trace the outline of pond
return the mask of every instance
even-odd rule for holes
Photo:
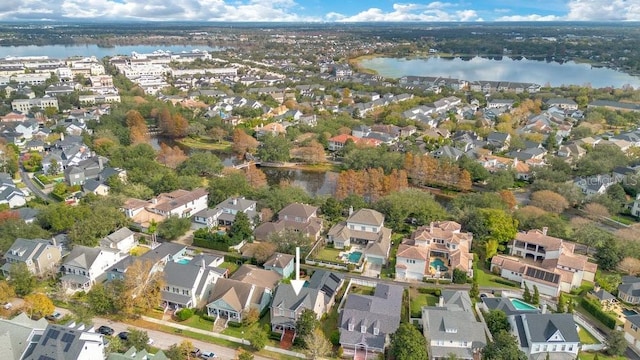
[[[477,57],[457,58],[434,57],[410,59],[381,57],[361,60],[360,65],[364,68],[374,70],[379,74],[386,77],[397,78],[404,76],[424,76],[443,77],[473,81],[499,81],[533,83],[544,85],[548,84],[552,86],[571,85],[584,85],[589,84],[595,88],[610,87],[620,88],[628,84],[636,88],[640,88],[640,77],[634,76],[615,70],[572,61],[562,62],[529,59],[521,57],[517,58],[503,57],[487,58]]]

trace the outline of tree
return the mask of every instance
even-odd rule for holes
[[[471,232],[481,240],[493,239],[497,241],[499,245],[498,250],[503,252],[508,242],[514,238],[517,232],[517,221],[509,214],[503,210],[499,209],[480,209],[467,215],[463,223],[466,229]]]
[[[527,358],[526,354],[520,350],[516,338],[507,331],[502,329],[500,332],[494,335],[493,342],[488,343],[483,350],[482,355],[482,360],[526,360]]]
[[[532,301],[532,296],[530,292],[530,290],[528,286],[525,281],[524,285],[523,300],[528,303],[531,303]]]
[[[555,213],[561,213],[569,207],[568,201],[561,195],[551,191],[547,190],[542,190],[531,193],[531,205],[542,209],[548,211]]]
[[[254,355],[251,353],[241,348],[238,349],[237,360],[254,360]]]
[[[485,321],[489,330],[494,336],[502,331],[510,331],[510,326],[506,315],[503,311],[499,310],[492,310],[487,314],[485,316]]]
[[[124,277],[124,283],[126,291],[122,296],[126,298],[132,305],[137,313],[143,313],[147,312],[159,304],[162,298],[161,293],[165,283],[162,272],[158,271],[153,271],[154,263],[148,260],[137,259],[128,267]]]
[[[487,188],[492,191],[495,191],[512,188],[514,187],[514,176],[513,172],[501,170],[503,171],[498,171],[493,174],[488,178],[487,183]]]
[[[593,203],[593,202],[585,205],[583,209],[587,215],[587,217],[594,220],[598,220],[604,217],[609,217],[610,215],[609,210],[604,206],[598,203]]]
[[[149,351],[149,337],[147,332],[143,330],[138,329],[129,327],[127,330],[129,334],[126,341],[128,345],[135,347],[138,351],[145,350]]]
[[[164,143],[160,143],[160,151],[158,152],[157,161],[162,164],[170,168],[175,168],[177,167],[188,159],[187,155],[184,152],[180,147],[176,146],[170,147]]]
[[[540,296],[538,288],[535,284],[533,287],[534,292],[531,299],[533,305],[538,305],[540,300]]]
[[[619,356],[623,355],[628,345],[625,339],[624,332],[620,330],[612,330],[609,334],[605,340],[606,349],[605,351],[608,355],[615,356]]]
[[[190,229],[191,225],[191,220],[188,218],[183,218],[172,216],[161,222],[158,226],[158,235],[164,239],[170,240],[174,240],[183,235]]]
[[[317,314],[311,309],[304,309],[301,313],[296,323],[296,331],[298,335],[303,337],[312,334],[314,329],[316,329],[320,324],[317,318]]]
[[[244,311],[242,316],[242,320],[243,326],[247,327],[252,325],[258,321],[260,316],[260,312],[256,308],[252,308],[247,311]]]
[[[477,299],[479,295],[479,287],[477,279],[474,278],[472,282],[472,286],[469,292],[469,294],[470,298],[475,299]]]
[[[591,248],[597,248],[601,246],[606,242],[613,241],[611,234],[599,228],[594,222],[589,222],[585,224],[583,223],[573,225],[573,239],[579,243],[587,246],[587,253],[589,253]]]
[[[567,313],[572,314],[573,314],[574,310],[575,310],[575,306],[574,302],[572,298],[569,298],[567,302]]]
[[[255,351],[259,351],[263,349],[266,345],[268,341],[268,335],[266,331],[259,326],[252,329],[249,333],[247,338],[251,346]]]
[[[8,302],[16,295],[15,292],[14,288],[5,280],[1,280],[0,283],[0,303],[3,304]]]
[[[261,169],[257,168],[255,164],[251,164],[245,168],[244,174],[247,182],[249,186],[255,189],[263,188],[268,185],[266,175]]]
[[[467,273],[464,271],[457,268],[456,267],[453,271],[452,282],[456,284],[465,284],[467,281]]]
[[[407,323],[401,323],[399,327],[392,336],[391,345],[391,352],[396,360],[425,360],[428,358],[426,349],[427,349],[425,337],[417,330],[413,324]]]
[[[246,134],[242,129],[236,128],[233,133],[233,139],[232,150],[237,154],[243,156],[247,153],[254,153],[258,147],[259,143],[256,139]]]
[[[517,201],[515,197],[513,192],[509,190],[501,190],[499,193],[500,197],[505,204],[507,205],[508,209],[513,209],[517,206]]]
[[[290,154],[291,144],[289,140],[284,136],[276,135],[265,135],[262,141],[262,145],[259,147],[257,155],[262,161],[269,162],[287,162],[290,158]]]
[[[635,258],[629,257],[625,257],[620,263],[618,267],[619,269],[620,270],[630,275],[634,276],[640,273],[640,260]]]
[[[199,151],[190,154],[189,158],[180,164],[177,169],[180,176],[210,176],[220,174],[224,166],[219,158],[214,154],[210,152],[206,152]]]
[[[241,170],[224,170],[223,176],[210,178],[208,190],[209,196],[209,206],[214,207],[228,198],[234,196],[247,195],[251,193],[251,187]]]
[[[101,283],[96,283],[87,294],[87,303],[93,312],[100,315],[109,314],[114,312],[114,305],[106,286]]]
[[[36,283],[36,279],[34,275],[30,272],[26,264],[22,262],[12,264],[9,270],[9,284],[14,288],[16,295],[23,297],[31,293],[35,289]]]
[[[228,235],[238,243],[244,240],[252,239],[253,233],[252,226],[250,220],[247,215],[243,212],[238,212],[235,217],[233,224],[232,224]]]
[[[598,264],[599,268],[605,271],[609,271],[616,268],[623,258],[624,254],[624,250],[621,245],[617,241],[613,240],[601,245],[596,248],[596,252],[595,257]]]
[[[432,221],[436,221],[446,219],[447,215],[445,210],[435,199],[430,193],[417,189],[406,189],[400,191],[394,192],[380,199],[374,204],[374,208],[384,214],[387,222],[393,229],[401,229],[404,225],[405,220],[410,217],[417,219],[418,225],[428,224]]]
[[[297,231],[290,229],[286,229],[281,232],[274,232],[269,235],[268,240],[270,242],[276,246],[276,251],[289,254],[295,254],[296,247],[300,247],[301,253],[309,253],[312,243],[312,239],[302,232]]]
[[[332,349],[332,345],[326,338],[322,330],[318,327],[315,327],[312,332],[302,337],[302,339],[305,345],[306,349],[305,353],[313,360],[323,358],[327,356],[331,353]]]
[[[490,259],[498,253],[499,245],[498,241],[494,239],[489,239],[485,244],[485,259],[488,260]]]
[[[126,115],[126,123],[129,128],[130,134],[130,140],[131,144],[148,143],[149,139],[149,134],[147,125],[145,120],[139,112],[135,110],[129,110]]]
[[[45,294],[41,293],[34,293],[24,297],[25,305],[31,317],[40,318],[49,315],[53,313],[55,309],[53,302]]]
[[[264,264],[275,252],[275,248],[272,243],[265,242],[253,243],[253,257],[258,264]]]
[[[566,301],[564,293],[561,292],[558,298],[556,311],[559,313],[564,313],[565,311],[565,305]]]

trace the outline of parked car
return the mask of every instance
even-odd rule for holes
[[[147,341],[147,345],[152,345],[154,344],[154,340],[151,338],[150,337]]]
[[[125,331],[118,333],[118,337],[122,340],[126,340],[124,341],[128,340],[128,337],[129,333]]]
[[[202,352],[200,356],[201,359],[208,360],[217,358],[217,356],[215,353],[208,351],[204,352]]]
[[[60,320],[63,316],[62,314],[58,312],[54,312],[53,314],[45,316],[45,319],[49,320],[54,322]]]
[[[195,357],[199,357],[201,354],[201,350],[197,348],[193,348],[195,349],[190,352],[190,356]]]
[[[105,335],[110,336],[114,334],[114,329],[111,328],[103,325],[104,326],[100,326],[97,330],[98,333]]]

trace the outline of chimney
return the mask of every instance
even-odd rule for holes
[[[545,302],[543,305],[542,303],[542,308],[541,312],[542,314],[546,314],[547,312],[547,305]]]
[[[547,235],[548,227],[543,227],[542,230],[542,234],[546,236]]]
[[[201,266],[203,269],[207,267],[206,266],[204,257],[203,255],[201,262]]]
[[[349,211],[349,216],[350,216],[352,215],[354,211],[353,206],[350,206]]]
[[[64,141],[64,132],[61,132],[60,135],[60,141]]]
[[[103,158],[100,156],[98,156],[98,165],[100,170],[104,169]]]
[[[444,298],[445,297],[441,296],[440,295],[438,303],[438,307],[444,307]]]
[[[233,205],[237,205],[238,201],[238,199],[237,198],[233,198],[232,203]]]
[[[55,238],[56,237],[52,237],[51,243],[53,246],[57,246],[57,242]]]
[[[433,233],[434,229],[434,223],[432,222],[430,222],[430,232]]]
[[[593,292],[596,293],[600,290],[601,287],[600,286],[597,282],[596,284],[595,282]]]

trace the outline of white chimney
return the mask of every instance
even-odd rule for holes
[[[349,216],[350,216],[352,215],[354,211],[353,206],[350,206],[349,211]]]
[[[238,201],[238,199],[237,198],[233,198],[232,203],[233,205],[237,205]]]
[[[542,314],[546,314],[547,312],[547,304],[545,303],[541,305],[543,306],[542,307],[541,312]]]
[[[61,132],[60,135],[60,141],[64,141],[64,132]]]
[[[547,235],[548,227],[543,227],[542,229],[542,233],[543,235]]]
[[[433,233],[434,229],[434,224],[432,221],[430,224],[430,232]]]
[[[441,296],[440,295],[438,303],[438,307],[444,307],[444,298],[445,297]]]

